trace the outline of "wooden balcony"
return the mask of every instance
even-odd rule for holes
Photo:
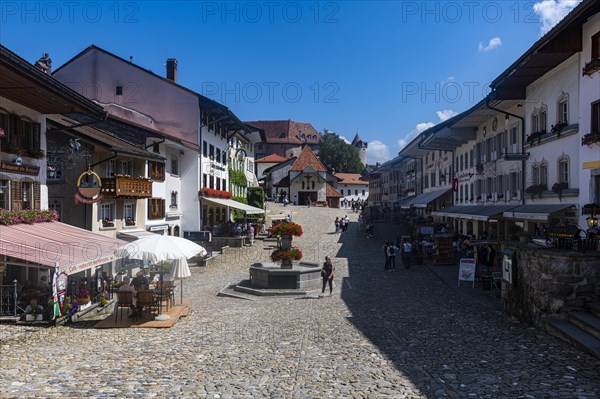
[[[112,198],[110,197],[121,198],[152,198],[152,182],[148,180],[124,177],[115,177],[113,178],[106,178],[102,179],[102,193],[105,197]]]

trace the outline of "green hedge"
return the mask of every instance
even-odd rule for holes
[[[264,209],[264,190],[260,187],[249,187],[247,193],[247,204],[262,209]]]

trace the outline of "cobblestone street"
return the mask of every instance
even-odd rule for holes
[[[253,247],[229,250],[208,267],[192,269],[193,276],[184,282],[184,297],[192,300],[192,314],[181,320],[171,329],[92,329],[93,322],[50,328],[31,328],[0,324],[0,398],[439,398],[443,397],[504,398],[600,398],[600,362],[544,333],[508,319],[499,312],[447,285],[426,266],[413,266],[409,271],[399,267],[396,273],[384,273],[381,245],[384,239],[376,229],[374,239],[368,239],[358,231],[357,214],[348,214],[352,222],[347,233],[335,234],[333,219],[349,211],[328,208],[282,207],[268,203],[272,213],[291,212],[294,221],[304,226],[304,236],[294,239],[294,245],[303,249],[305,260],[322,262],[325,255],[331,256],[336,269],[334,295],[318,298],[318,292],[301,299],[266,298],[254,301],[217,297],[217,293],[226,285],[248,278],[248,267],[253,261],[268,261],[272,248],[257,240]]]

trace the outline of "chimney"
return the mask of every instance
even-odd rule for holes
[[[38,60],[36,62],[34,66],[38,69],[47,74],[51,74],[51,65],[52,61],[49,57],[48,53],[44,53],[42,57]]]
[[[167,58],[166,69],[166,78],[175,82],[177,81],[177,60],[173,58],[169,58],[168,60]]]

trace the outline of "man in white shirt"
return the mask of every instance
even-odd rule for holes
[[[409,269],[411,267],[412,255],[412,245],[409,240],[405,240],[402,246],[403,250],[402,251],[402,261],[404,265],[405,269]]]

